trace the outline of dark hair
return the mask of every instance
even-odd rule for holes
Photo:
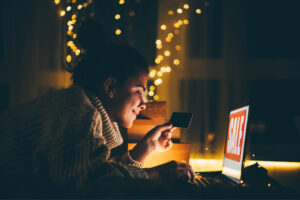
[[[88,21],[83,24],[81,29],[79,32],[79,41],[82,46],[86,51],[86,54],[74,69],[72,77],[74,84],[77,84],[89,90],[94,91],[104,82],[106,78],[111,77],[115,77],[120,85],[129,78],[135,75],[140,71],[144,71],[148,73],[148,65],[144,57],[135,49],[127,45],[114,43],[107,40],[105,38],[103,30],[97,22],[93,21]]]

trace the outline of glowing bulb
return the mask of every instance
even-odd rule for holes
[[[68,30],[72,31],[73,30],[73,26],[71,24],[68,28]]]
[[[77,2],[77,0],[72,0],[72,2],[73,4]]]
[[[73,41],[68,41],[67,45],[70,46],[74,45],[73,44]]]
[[[160,85],[162,83],[162,79],[160,78],[154,81],[155,86],[156,85]]]
[[[178,24],[181,25],[183,24],[183,21],[182,20],[178,20]]]
[[[71,55],[67,55],[66,60],[69,64],[70,63],[72,59]]]
[[[71,9],[71,6],[69,6],[65,9],[68,11],[72,10]]]
[[[72,24],[75,24],[76,22],[75,18],[73,21],[72,19]]]
[[[120,0],[119,3],[120,5],[121,3],[121,5],[125,3],[125,0]]]
[[[156,70],[154,69],[150,71],[149,76],[150,78],[154,78],[156,74]]]
[[[173,10],[169,10],[168,13],[169,15],[173,15],[174,13],[174,11]]]
[[[69,31],[68,29],[67,34],[71,36],[72,35],[72,31],[70,29]]]
[[[61,10],[60,13],[61,16],[65,16],[66,12],[63,10]]]
[[[156,101],[160,98],[158,97],[160,96],[156,95],[152,98]]]
[[[86,8],[88,5],[88,3],[83,3],[83,7]]]
[[[178,52],[179,51],[181,50],[181,46],[180,45],[176,45],[175,48]]]
[[[156,90],[155,89],[155,86],[153,85],[151,85],[149,89],[152,91]]]
[[[240,180],[240,183],[243,184],[245,182],[242,180]]]
[[[75,15],[77,14],[73,14],[72,16],[72,20],[75,20],[77,16]]]
[[[184,6],[184,9],[189,9],[189,5],[188,4],[184,4],[183,8]]]
[[[179,23],[174,23],[174,27],[177,28],[181,27],[180,26]]]
[[[154,96],[154,91],[150,91],[148,92],[149,96]]]
[[[116,20],[120,19],[122,17],[118,14],[116,14],[115,17]]]
[[[60,0],[54,0],[55,5],[56,4],[59,4],[60,2]]]
[[[77,57],[78,56],[80,55],[80,49],[77,49],[75,53]]]
[[[156,64],[160,64],[161,62],[162,61],[158,58],[156,58],[155,61]]]
[[[157,45],[157,49],[162,49],[162,45],[160,44],[161,45]]]
[[[73,34],[73,39],[76,39],[77,38],[77,34]]]
[[[67,24],[68,26],[72,25],[72,21],[68,21]]]
[[[171,52],[170,54],[170,50],[169,52],[168,50],[164,52],[164,55],[168,57],[169,55],[170,57]]]
[[[157,74],[158,77],[161,77],[163,74],[162,70],[161,72],[160,70]]]
[[[80,4],[79,4],[77,8],[79,9],[77,10],[81,10],[83,6]]]
[[[187,19],[186,19],[182,22],[186,25],[189,24],[189,20]]]
[[[167,66],[166,68],[166,72],[171,72],[171,67]]]
[[[169,37],[168,36],[165,40],[167,41],[165,42],[169,42],[167,43],[171,42],[172,39]]]
[[[167,26],[166,28],[166,25],[162,24],[164,25],[161,25],[161,30],[166,30]]]
[[[159,40],[156,40],[156,44],[158,45],[161,45],[162,41],[161,43],[161,40],[157,39]]]
[[[165,58],[161,55],[157,55],[159,56],[157,58],[161,60],[161,61]]]
[[[122,33],[120,29],[117,29],[115,32],[116,35],[120,35]]]
[[[269,184],[266,186],[271,187],[271,183],[267,183]]]
[[[168,37],[173,38],[174,37],[173,33],[169,33],[168,36]]]
[[[180,8],[178,8],[177,11],[178,14],[182,14],[183,10]]]
[[[180,63],[179,59],[174,59],[173,63],[175,64],[173,65],[179,65]]]
[[[201,9],[196,9],[196,13],[199,14],[203,13],[202,12]]]
[[[166,68],[165,67],[161,67],[160,70],[160,71],[165,72],[166,72]]]

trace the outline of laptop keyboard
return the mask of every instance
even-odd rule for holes
[[[225,179],[222,175],[214,177],[203,177],[199,174],[196,174],[196,175],[193,181],[189,181],[193,184],[204,188],[210,189],[217,188],[222,189],[232,187],[236,187],[239,185]]]

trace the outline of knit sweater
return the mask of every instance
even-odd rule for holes
[[[12,110],[0,114],[0,134],[2,139],[0,141],[0,176],[4,174],[7,177],[30,178],[34,179],[37,177],[42,178],[56,185],[66,185],[79,188],[90,182],[97,182],[111,178],[139,178],[148,179],[147,173],[141,168],[142,164],[132,159],[128,153],[114,159],[110,158],[110,150],[122,144],[123,140],[118,128],[117,123],[112,123],[109,118],[107,113],[101,103],[100,99],[91,93],[84,91],[80,86],[72,86],[72,87],[55,92],[31,101]]]

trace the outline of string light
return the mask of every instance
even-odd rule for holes
[[[161,77],[163,74],[162,70],[161,72],[160,70],[157,74],[158,77]]]
[[[169,55],[170,57],[171,52],[170,54],[170,50],[169,52],[168,50],[164,52],[164,55],[168,57]]]
[[[186,19],[182,22],[186,25],[190,24],[189,23],[189,20],[187,19]]]
[[[121,5],[123,5],[125,2],[125,0],[120,0],[119,3]]]
[[[118,20],[122,17],[118,14],[116,14],[115,17],[116,20]]]
[[[170,15],[174,15],[174,11],[173,10],[169,10],[168,13]]]
[[[66,12],[63,10],[60,11],[60,16],[65,16]]]
[[[181,50],[181,46],[180,45],[176,45],[175,48],[178,52],[179,51]]]
[[[196,9],[196,13],[199,14],[203,13],[202,12],[201,9]]]
[[[71,55],[67,55],[66,60],[69,64],[70,63],[72,59]]]
[[[149,96],[154,96],[154,90],[153,92],[152,90],[148,92]]]
[[[153,85],[152,85],[148,88],[152,91],[156,90],[155,89],[155,86]]]
[[[149,74],[150,78],[154,78],[156,74],[156,70],[154,69],[152,70],[151,70]]]
[[[156,40],[156,44],[158,45],[161,45],[162,41],[161,43],[161,40],[157,39],[159,40]]]
[[[54,3],[58,5],[60,2],[60,0],[54,0]]]
[[[83,6],[80,4],[79,4],[77,8],[79,9],[77,10],[81,10]]]
[[[183,12],[184,11],[180,8],[178,8],[177,11],[178,14],[182,14]]]
[[[66,10],[69,11],[71,11],[71,6],[68,6]]]
[[[116,29],[115,34],[117,35],[119,35],[123,32],[119,29]]]
[[[179,59],[174,59],[173,63],[175,64],[173,65],[179,65],[180,63]]]
[[[156,101],[160,98],[158,97],[160,96],[156,95],[152,98]]]
[[[162,24],[164,25],[161,25],[161,30],[166,30],[167,26],[166,28],[166,25]]]
[[[183,8],[184,6],[184,9],[189,9],[189,5],[188,4],[184,4]]]

